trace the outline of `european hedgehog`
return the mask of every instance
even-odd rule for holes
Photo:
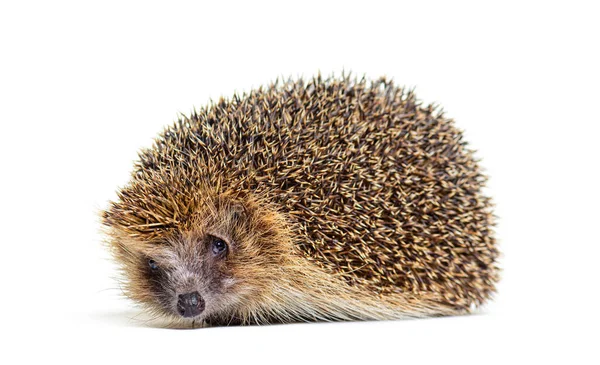
[[[421,105],[412,91],[401,88],[384,78],[374,81],[347,76],[323,78],[319,75],[311,80],[276,81],[269,86],[216,102],[181,118],[159,136],[152,147],[141,151],[130,182],[118,192],[118,198],[101,215],[112,251],[123,272],[125,294],[158,315],[174,320],[177,325],[215,325],[284,323],[302,321],[380,320],[467,313],[491,297],[498,278],[497,257],[490,199],[482,194],[485,178],[457,128],[435,107]]]

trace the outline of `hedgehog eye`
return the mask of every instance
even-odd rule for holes
[[[158,264],[153,260],[151,258],[148,262],[149,266],[150,266],[151,270],[155,271],[159,269],[159,268]]]
[[[225,241],[221,239],[215,237],[212,241],[212,250],[213,254],[218,255],[224,254],[227,250],[227,245]]]

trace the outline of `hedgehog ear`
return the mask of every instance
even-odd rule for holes
[[[247,213],[246,207],[240,202],[234,202],[231,206],[230,208],[233,220],[236,221],[245,216]]]

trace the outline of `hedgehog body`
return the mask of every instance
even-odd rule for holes
[[[142,151],[129,184],[119,191],[119,197],[103,214],[111,248],[124,273],[126,294],[156,312],[183,321],[192,320],[214,325],[329,320],[393,319],[407,317],[464,313],[488,300],[498,277],[496,264],[498,253],[492,231],[493,221],[490,201],[481,191],[486,180],[453,122],[429,106],[422,106],[412,94],[383,79],[372,82],[345,77],[324,79],[318,77],[306,82],[302,80],[283,82],[213,103],[166,129],[151,148]]]

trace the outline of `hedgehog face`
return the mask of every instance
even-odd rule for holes
[[[221,323],[238,323],[255,303],[259,303],[263,292],[274,284],[273,273],[282,263],[283,253],[280,248],[285,245],[286,238],[276,236],[283,231],[277,228],[277,215],[251,202],[230,201],[226,199],[215,199],[216,202],[208,203],[185,224],[181,224],[175,229],[142,242],[138,239],[117,239],[117,257],[124,268],[126,293],[133,299],[145,304],[151,311],[183,320],[202,320]]]
[[[231,240],[220,234],[204,233],[202,234],[189,234],[169,239],[165,242],[156,244],[157,248],[139,257],[138,270],[143,273],[140,283],[148,292],[152,304],[159,307],[163,312],[188,318],[200,317],[205,311],[213,312],[221,306],[220,299],[235,283],[234,273],[228,263],[228,258],[234,254],[233,247]]]

